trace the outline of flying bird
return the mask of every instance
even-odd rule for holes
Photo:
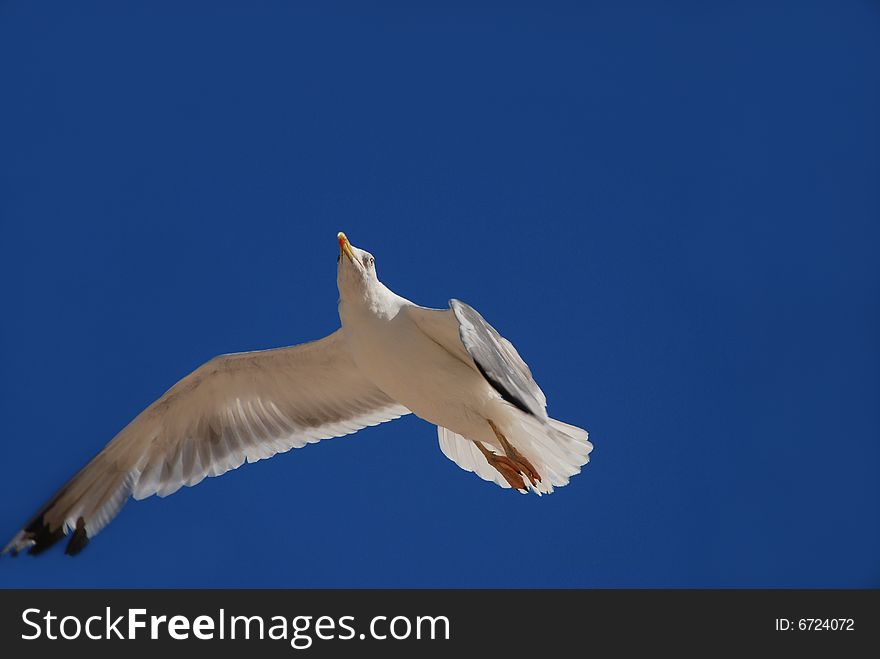
[[[298,346],[217,356],[186,376],[135,418],[53,496],[13,538],[2,552],[39,554],[69,534],[65,554],[77,555],[118,513],[129,498],[162,497],[238,467],[325,439],[341,436],[412,413],[437,426],[440,450],[460,467],[504,488],[546,494],[563,485],[587,463],[592,448],[587,431],[548,417],[545,396],[515,348],[473,308],[453,298],[445,310],[422,307],[396,294],[378,280],[374,255],[352,245],[343,233],[338,234],[337,278],[341,327],[325,338]]]

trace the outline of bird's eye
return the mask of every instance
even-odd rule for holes
[[[373,265],[374,261],[373,257],[369,256],[364,256],[363,261],[365,267],[370,267]]]

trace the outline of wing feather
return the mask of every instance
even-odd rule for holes
[[[546,406],[546,397],[535,381],[529,368],[511,343],[503,337],[474,309],[461,301],[453,299],[449,305],[459,322],[459,331],[462,342],[482,373],[504,398],[525,412],[533,415],[543,421],[547,421]]]
[[[423,331],[451,354],[478,370],[495,390],[506,400],[524,412],[532,415],[544,422],[548,420],[546,409],[546,397],[535,381],[529,368],[512,344],[498,333],[475,309],[457,299],[451,299],[447,310],[432,309],[414,306],[406,308],[406,312]]]
[[[359,372],[348,352],[341,329],[322,340],[287,348],[226,355],[214,358],[181,380],[123,429],[93,460],[82,469],[34,516],[3,550],[17,552],[28,547],[37,554],[66,534],[76,531],[66,551],[76,553],[116,515],[129,497],[140,499],[156,494],[162,498],[211,476],[218,476],[247,462],[253,462],[327,438],[337,437],[408,414],[409,410],[390,399]]]

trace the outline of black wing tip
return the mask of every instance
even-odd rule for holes
[[[63,525],[53,530],[45,521],[43,515],[42,514],[24,529],[24,536],[33,543],[30,546],[27,553],[34,556],[39,555],[57,543],[64,535]]]
[[[65,554],[71,556],[75,556],[81,552],[89,543],[90,539],[87,533],[83,516],[79,517],[77,521],[76,527],[65,549]]]
[[[2,552],[16,556],[26,548],[29,555],[37,556],[49,549],[65,536],[65,530],[63,521],[56,529],[52,527],[46,519],[47,512],[51,510],[68,489],[68,485],[64,485],[39,511],[25,526],[12,542]],[[84,519],[81,515],[77,520],[76,527],[65,549],[65,554],[73,556],[82,551],[87,545],[89,541]]]
[[[43,553],[52,547],[65,536],[63,525],[53,530],[44,520],[44,516],[40,515],[29,524],[22,532],[23,539],[30,543],[27,549],[28,555],[37,556]],[[79,517],[74,531],[65,549],[65,554],[72,556],[79,554],[88,544],[90,540],[85,527],[85,521],[83,517]],[[17,556],[23,548],[19,543],[18,545],[9,547],[4,553],[8,553],[13,556]]]
[[[56,503],[66,490],[66,486],[58,491],[23,527],[3,550],[3,554],[10,553],[13,557],[26,550],[29,555],[39,555],[57,543],[64,535],[63,524],[57,528],[53,529],[46,519],[46,514]]]

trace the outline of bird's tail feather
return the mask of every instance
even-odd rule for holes
[[[586,430],[551,418],[546,424],[531,415],[522,414],[505,430],[507,439],[532,465],[541,477],[541,481],[529,487],[538,494],[552,493],[555,487],[562,487],[589,462],[589,455],[593,448]],[[499,472],[489,464],[474,442],[443,427],[438,427],[438,438],[442,453],[463,469],[477,474],[481,479],[493,482],[503,488],[510,488],[509,484]],[[497,454],[501,451],[494,446],[485,446]]]

